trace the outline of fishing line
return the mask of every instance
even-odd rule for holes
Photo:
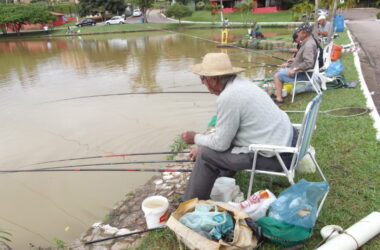
[[[90,169],[86,168],[70,169],[52,169],[47,168],[43,169],[37,169],[15,170],[0,170],[0,173],[30,173],[51,172],[156,172],[160,173],[165,172],[184,172],[184,173],[188,172],[192,172],[192,170],[190,169],[138,169],[134,169],[112,168],[105,168],[101,169],[97,168]]]
[[[40,162],[32,164],[30,165],[36,165],[50,163],[58,162],[71,161],[78,160],[91,159],[104,158],[123,157],[136,156],[155,155],[166,155],[173,154],[186,153],[190,153],[190,151],[181,151],[175,152],[169,151],[167,152],[153,152],[135,153],[131,153],[115,154],[101,155],[93,156],[81,157],[64,159],[47,161],[43,162]]]
[[[42,104],[53,103],[63,101],[74,100],[78,99],[91,98],[103,97],[110,96],[114,96],[133,95],[146,95],[165,94],[201,94],[210,93],[206,91],[161,91],[159,92],[126,92],[122,93],[104,94],[96,95],[84,96],[68,98],[55,100],[41,103]]]
[[[340,117],[344,118],[351,117],[359,116],[372,112],[372,109],[368,108],[358,107],[343,107],[341,108],[337,108],[328,110],[320,111],[319,112],[319,113],[329,115],[327,116],[336,117]],[[351,110],[356,110],[357,112],[357,113],[338,115],[340,114],[333,114],[333,112],[339,112],[344,111],[348,112]],[[289,113],[303,113],[306,111],[296,110],[284,110],[284,112]]]

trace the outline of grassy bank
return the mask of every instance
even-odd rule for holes
[[[335,224],[347,228],[373,211],[379,210],[380,206],[379,192],[380,188],[380,152],[380,142],[376,140],[376,132],[372,125],[374,121],[367,115],[346,118],[332,117],[321,113],[318,118],[317,129],[312,144],[316,150],[316,157],[330,185],[330,192],[315,228],[313,237],[307,242],[306,249],[314,249],[321,240],[319,232],[324,225]],[[360,87],[353,89],[325,90],[321,110],[327,110],[340,107],[355,106],[364,107],[366,101]],[[162,232],[150,233],[136,249],[179,249],[179,245],[169,230]],[[269,178],[259,175],[255,182],[254,190],[268,188],[277,194],[287,186],[285,179],[275,179],[269,185]],[[343,53],[342,58],[345,67],[344,74],[347,81],[358,81],[358,74],[354,65],[352,53]],[[294,105],[288,100],[281,108],[285,110],[304,110],[307,103],[313,98],[314,93],[297,95]],[[236,177],[243,190],[247,190],[248,174],[240,172]],[[380,249],[380,237],[378,236],[361,248],[363,249]],[[320,181],[317,174],[304,174],[296,176],[311,181]],[[346,44],[350,42],[346,33],[341,33],[341,37],[334,42],[340,44]],[[260,248],[265,249],[279,249],[279,245],[266,243]],[[292,122],[300,122],[303,116],[299,114],[290,115]]]
[[[282,11],[270,13],[263,13],[255,14],[251,13],[246,16],[242,15],[241,12],[237,12],[226,14],[228,13],[224,13],[224,18],[227,18],[231,22],[242,22],[245,18],[245,21],[252,22],[253,19],[259,22],[289,22],[293,21],[292,18],[292,12],[288,10],[289,11]],[[207,22],[211,22],[215,21],[220,22],[220,14],[216,13],[215,15],[211,15],[211,11],[207,11],[197,11],[193,12],[192,16],[183,18],[183,20],[190,21]]]
[[[180,23],[149,23],[145,24],[139,23],[132,23],[134,24],[112,25],[105,25],[89,26],[78,28],[74,26],[73,32],[68,32],[67,26],[58,28],[52,30],[47,33],[43,31],[28,32],[17,34],[19,35],[13,33],[5,35],[0,35],[0,40],[10,40],[28,38],[45,37],[74,36],[85,35],[108,34],[124,33],[137,32],[148,32],[155,31],[174,30],[181,31],[187,29],[207,29],[214,28],[218,29],[221,27],[219,23],[213,24]],[[236,24],[231,26],[231,28],[236,28],[249,27],[246,25]],[[283,25],[264,25],[267,27],[283,27]]]

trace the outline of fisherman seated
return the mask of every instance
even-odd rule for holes
[[[295,79],[295,75],[298,71],[297,80],[302,81],[307,81],[308,79],[304,71],[306,71],[313,68],[315,61],[317,53],[317,44],[312,35],[312,28],[309,23],[305,22],[298,27],[296,31],[297,39],[299,39],[300,47],[295,57],[287,60],[287,64],[281,65],[285,67],[281,69],[274,75],[275,91],[276,95],[273,96],[275,103],[280,104],[284,103],[282,95],[282,91],[283,83],[293,83]]]
[[[263,33],[261,31],[261,25],[259,24],[254,20],[252,23],[251,27],[248,30],[248,34],[250,37],[250,39],[263,39],[264,37]]]
[[[329,33],[331,25],[330,22],[327,21],[325,16],[323,15],[322,15],[318,17],[318,35],[321,37],[327,37]]]
[[[183,201],[195,198],[206,200],[210,198],[210,194],[216,178],[223,176],[232,177],[238,170],[251,169],[254,153],[248,150],[249,144],[266,144],[282,146],[294,146],[297,140],[297,133],[292,126],[286,113],[279,109],[262,89],[247,79],[240,77],[236,74],[245,70],[241,68],[233,67],[227,54],[221,53],[210,53],[205,55],[201,64],[192,66],[191,71],[196,74],[200,75],[201,82],[207,87],[210,93],[218,96],[216,103],[217,114],[216,131],[206,135],[187,130],[180,135],[187,144],[197,144],[197,148],[192,150],[190,154],[191,159],[196,161],[189,180],[183,197]],[[274,154],[258,154],[257,163],[257,169],[276,171],[283,171]],[[281,156],[287,166],[291,164],[292,154],[282,154]]]

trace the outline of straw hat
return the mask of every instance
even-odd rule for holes
[[[190,67],[190,69],[193,73],[204,76],[218,76],[223,75],[236,74],[241,72],[245,70],[245,69],[237,67],[232,67],[231,61],[230,60],[227,54],[221,53],[209,53],[205,55],[201,64],[197,64]]]

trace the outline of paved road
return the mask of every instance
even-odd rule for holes
[[[359,43],[361,50],[359,51],[359,55],[362,69],[366,82],[370,91],[374,93],[372,96],[373,100],[378,111],[380,112],[380,31],[380,21],[376,21],[376,14],[380,9],[369,8],[367,9],[353,9],[344,12],[345,19],[348,20],[347,24],[353,35],[355,42]]]
[[[162,16],[159,9],[152,9],[147,12],[148,17],[148,22],[153,23],[172,23],[176,21],[169,20]],[[140,22],[141,18],[142,17],[130,17],[128,18],[127,19],[127,23],[136,23]]]

